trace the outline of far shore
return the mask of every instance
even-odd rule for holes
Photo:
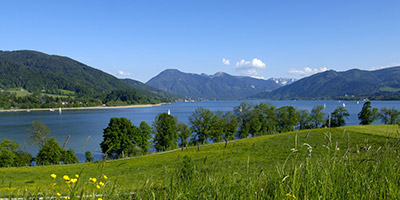
[[[100,109],[109,109],[128,108],[133,108],[148,107],[159,106],[167,104],[170,104],[168,103],[160,103],[158,104],[139,104],[135,105],[117,106],[105,106],[87,107],[63,107],[60,109],[65,110],[81,110]],[[6,109],[0,109],[0,112],[13,112],[26,111],[24,112],[33,111],[57,111],[59,110],[58,106],[57,108],[41,108],[23,109],[10,109],[4,110]]]

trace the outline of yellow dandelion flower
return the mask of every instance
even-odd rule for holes
[[[292,199],[297,199],[295,195],[291,196],[294,198]]]
[[[71,198],[69,197],[64,197],[64,199],[69,200]]]
[[[57,177],[56,174],[51,174],[50,176],[54,179]]]
[[[104,185],[104,183],[103,182],[99,182],[99,185],[103,187]]]
[[[74,177],[79,178],[79,175],[77,174],[74,175],[76,176]]]
[[[63,179],[67,181],[70,180],[69,176],[68,175],[64,175],[63,178]]]
[[[70,184],[71,183],[70,179],[69,181],[66,181],[66,184]]]
[[[105,175],[103,175],[104,180],[105,179],[107,179],[109,178]]]
[[[78,181],[76,180],[78,179],[74,178],[69,181],[72,183],[74,183]]]
[[[100,185],[96,185],[96,188],[99,189],[101,188]]]
[[[94,183],[98,180],[95,178],[90,178],[88,179]]]
[[[285,195],[288,197],[292,197],[292,195],[288,193]]]
[[[57,183],[51,183],[48,185],[53,186],[57,185],[55,184]]]
[[[60,197],[61,195],[61,194],[57,192],[56,195],[56,196]]]
[[[102,198],[98,198],[97,200],[104,200]]]

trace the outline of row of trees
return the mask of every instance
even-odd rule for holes
[[[163,151],[175,149],[179,146],[183,147],[211,142],[219,142],[223,141],[227,142],[236,138],[244,138],[304,129],[308,129],[324,127],[335,127],[344,126],[349,115],[348,111],[342,106],[338,106],[325,120],[324,106],[314,106],[310,112],[305,109],[297,109],[292,106],[283,106],[278,108],[272,104],[261,103],[256,105],[244,102],[234,108],[234,112],[218,112],[214,113],[207,109],[203,108],[197,108],[188,119],[189,121],[189,126],[183,123],[179,123],[176,117],[165,113],[160,113],[155,119],[151,127],[145,122],[141,122],[140,127],[135,127],[130,121],[125,118],[112,118],[108,126],[104,131],[104,141],[100,144],[104,153],[113,158],[147,153],[149,146],[151,143],[156,151]],[[371,108],[371,102],[366,102],[358,116],[362,124],[369,124],[380,117],[385,124],[397,124],[399,117],[399,111],[392,109],[382,108],[380,112],[377,108]]]
[[[362,108],[362,109],[358,115],[358,117],[360,121],[360,125],[366,125],[370,124],[376,120],[379,119],[385,124],[391,124],[395,125],[399,124],[400,116],[400,111],[397,110],[393,108],[389,109],[389,108],[384,107],[379,110],[378,108],[372,108],[371,103],[372,102],[365,102]]]

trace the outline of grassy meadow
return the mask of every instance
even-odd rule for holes
[[[111,161],[69,165],[11,168],[0,168],[0,197],[20,196],[30,200],[40,196],[52,199],[60,199],[57,195],[74,199],[235,199],[393,199],[400,198],[400,181],[399,142],[400,136],[398,126],[386,125],[370,125],[366,126],[352,126],[336,128],[325,128],[292,132],[232,141],[225,147],[225,143],[212,144],[195,147]],[[71,181],[77,173],[80,177],[67,184],[62,176],[69,175]],[[52,174],[58,175],[54,180],[50,175]],[[104,185],[99,187],[101,181]]]

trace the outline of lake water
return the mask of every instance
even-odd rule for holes
[[[0,113],[0,138],[6,138],[14,140],[21,145],[23,150],[30,152],[33,156],[37,154],[38,148],[34,146],[30,146],[27,136],[27,130],[32,121],[37,120],[41,120],[51,131],[51,135],[55,137],[62,145],[69,134],[71,136],[66,146],[68,148],[73,148],[81,161],[85,151],[95,152],[97,159],[101,154],[101,150],[99,145],[102,140],[103,129],[107,127],[110,118],[115,117],[125,117],[138,127],[141,121],[145,121],[151,126],[156,116],[160,113],[170,111],[172,115],[177,117],[179,122],[188,123],[188,117],[193,113],[196,108],[201,107],[209,109],[214,112],[219,111],[231,111],[243,101],[236,100],[234,101],[213,101],[191,102],[181,102],[152,107],[138,108],[103,109],[91,110],[66,110],[59,114],[59,112],[42,111],[22,112],[4,112]],[[328,101],[324,100],[306,101],[281,101],[256,100],[252,101],[245,101],[257,104],[263,102],[272,104],[278,107],[285,106],[293,106],[299,109],[306,109],[311,110],[314,105],[325,105],[324,113],[332,112],[337,106],[344,104],[351,116],[346,121],[347,125],[356,125],[360,123],[356,115],[360,112],[364,102],[350,101]],[[372,101],[372,107],[380,108],[384,107],[391,108],[400,109],[400,101]],[[83,148],[83,144],[89,135],[90,138]],[[378,121],[374,123],[382,123]]]

